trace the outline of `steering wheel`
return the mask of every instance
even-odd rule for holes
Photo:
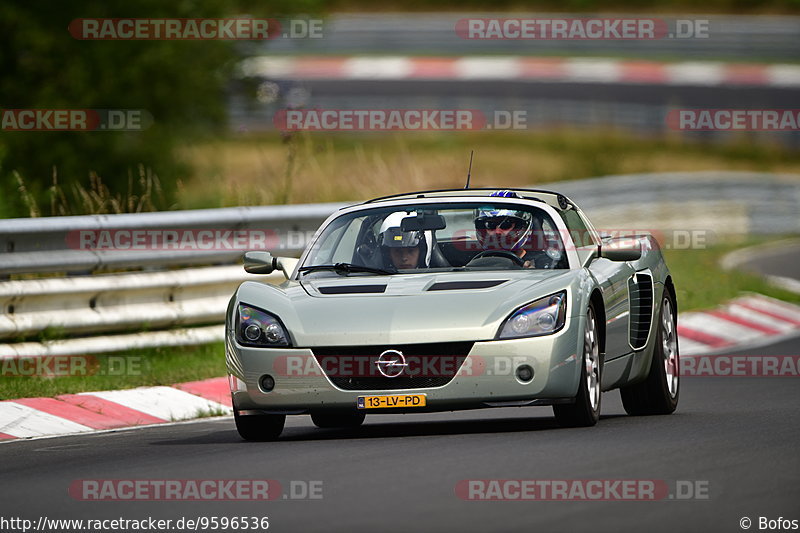
[[[475,255],[470,262],[471,262],[482,257],[500,257],[512,260],[513,262],[521,267],[524,266],[524,260],[512,252],[507,250],[485,250]]]

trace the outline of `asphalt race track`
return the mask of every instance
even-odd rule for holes
[[[223,516],[269,516],[270,531],[617,531],[643,528],[654,531],[739,531],[740,517],[800,518],[800,459],[796,449],[800,436],[800,380],[791,377],[761,378],[684,378],[679,410],[672,416],[633,418],[625,415],[616,391],[603,396],[603,418],[597,427],[586,429],[558,429],[547,407],[514,408],[432,415],[375,415],[359,430],[324,430],[315,428],[307,416],[290,418],[281,441],[272,443],[241,442],[230,418],[99,434],[13,442],[0,446],[0,463],[2,516],[65,518],[119,518]],[[77,501],[68,494],[69,484],[78,479],[275,479],[286,489],[292,480],[323,481],[322,500],[257,502],[141,502]],[[454,494],[456,482],[467,479],[637,479],[666,481],[674,492],[676,480],[698,482],[708,489],[708,499],[645,501],[463,501]],[[798,354],[800,338],[753,351],[760,354]]]
[[[800,268],[798,268],[798,258],[800,258],[800,242],[793,241],[780,248],[766,250],[762,253],[753,257],[739,266],[740,269],[764,275],[778,276],[787,278],[800,279]]]

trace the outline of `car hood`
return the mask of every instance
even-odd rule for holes
[[[517,308],[536,299],[569,287],[581,281],[582,270],[522,270],[512,271],[426,273],[409,275],[328,277],[286,282],[281,287],[258,282],[244,282],[237,292],[237,300],[277,315],[286,327],[295,347],[415,343],[489,340],[494,338],[502,322]],[[574,290],[568,290],[567,313],[573,315],[572,297]]]

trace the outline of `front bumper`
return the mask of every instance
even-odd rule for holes
[[[240,410],[295,414],[324,409],[355,409],[358,397],[366,395],[425,394],[427,407],[405,410],[409,412],[441,411],[487,407],[546,404],[567,401],[576,395],[580,373],[580,359],[577,354],[583,317],[570,317],[564,329],[553,335],[511,340],[475,342],[456,376],[447,384],[440,387],[381,390],[344,390],[335,386],[325,374],[310,348],[255,348],[238,345],[230,329],[226,335],[226,359],[234,406]],[[532,381],[522,382],[516,376],[516,369],[521,365],[530,365],[534,372]],[[260,378],[267,374],[274,378],[275,388],[267,393],[259,386]],[[371,409],[367,412],[404,412],[398,409],[379,410]]]

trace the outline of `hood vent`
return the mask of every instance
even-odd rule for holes
[[[491,288],[506,282],[507,280],[482,280],[480,281],[462,281],[442,282],[434,283],[427,291],[457,290],[478,289]]]
[[[321,294],[352,294],[375,293],[384,293],[386,289],[386,285],[344,285],[340,286],[331,286],[319,287],[318,289]]]

